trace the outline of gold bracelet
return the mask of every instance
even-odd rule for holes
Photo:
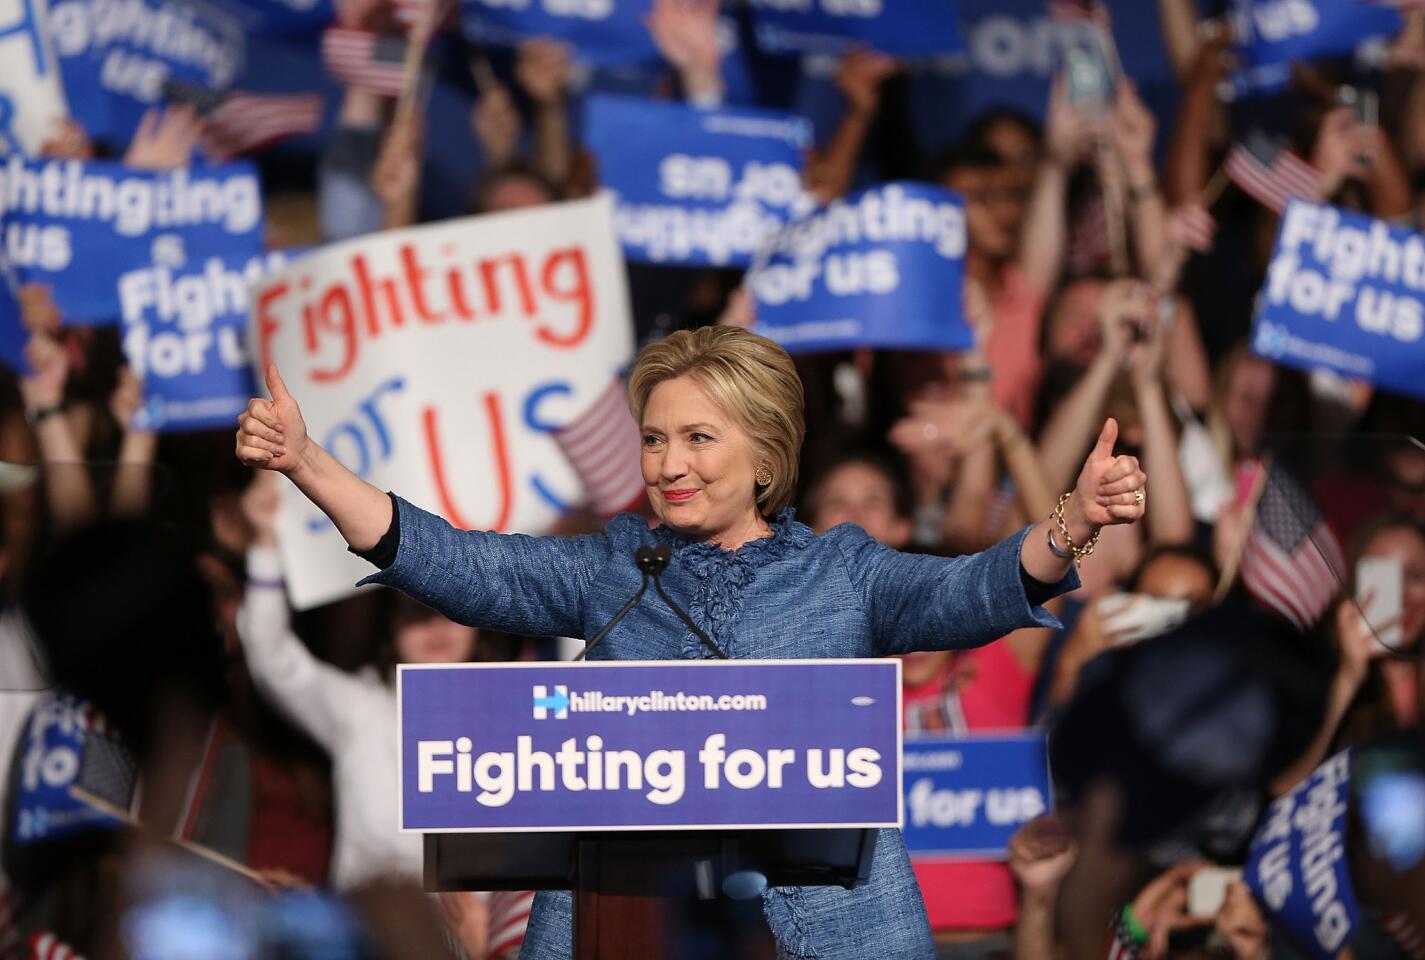
[[[1101,529],[1095,531],[1086,543],[1081,546],[1076,546],[1068,530],[1064,517],[1064,506],[1071,495],[1072,491],[1061,494],[1059,498],[1051,518],[1055,521],[1058,529],[1064,540],[1067,551],[1071,556],[1076,566],[1081,565],[1084,558],[1092,554],[1099,540]]]

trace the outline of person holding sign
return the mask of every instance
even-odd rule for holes
[[[1072,489],[1060,497],[1053,515],[979,554],[954,558],[899,554],[848,523],[817,536],[788,509],[796,487],[804,422],[803,388],[789,354],[770,340],[733,326],[677,332],[642,349],[630,374],[629,406],[643,434],[642,475],[659,527],[629,514],[614,519],[604,533],[567,539],[463,531],[358,478],[308,436],[300,408],[273,365],[266,373],[272,400],[253,399],[239,419],[235,455],[246,465],[281,472],[330,517],[351,548],[381,569],[365,580],[396,587],[459,622],[517,633],[592,637],[639,586],[635,547],[657,545],[671,551],[665,587],[707,635],[707,645],[660,606],[637,606],[590,655],[603,660],[703,659],[714,648],[732,658],[864,657],[983,645],[1020,627],[1057,624],[1040,604],[1079,585],[1075,567],[1090,555],[1103,527],[1136,522],[1144,513],[1146,476],[1134,457],[1113,455],[1118,424],[1107,420]],[[869,883],[857,889],[773,888],[764,893],[764,913],[783,954],[826,957],[930,957],[934,951],[926,915],[901,838],[893,829],[880,836]],[[568,893],[540,893],[528,927],[526,957],[568,957],[572,951],[572,901]]]

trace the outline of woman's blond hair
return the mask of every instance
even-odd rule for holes
[[[756,486],[756,499],[760,513],[770,518],[792,503],[796,490],[800,453],[805,430],[803,387],[791,357],[774,341],[734,326],[711,326],[676,332],[645,347],[637,357],[629,379],[629,402],[632,415],[640,424],[649,398],[657,384],[683,376],[691,377],[707,392],[711,399],[749,435],[756,464],[771,474],[771,483]]]

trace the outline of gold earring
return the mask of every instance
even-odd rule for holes
[[[768,486],[773,482],[774,476],[767,467],[764,465],[758,467],[754,477],[755,481],[758,486]]]

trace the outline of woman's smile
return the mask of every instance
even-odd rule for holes
[[[663,497],[671,503],[678,504],[685,503],[697,494],[699,491],[693,488],[682,488],[678,489],[663,490]]]

